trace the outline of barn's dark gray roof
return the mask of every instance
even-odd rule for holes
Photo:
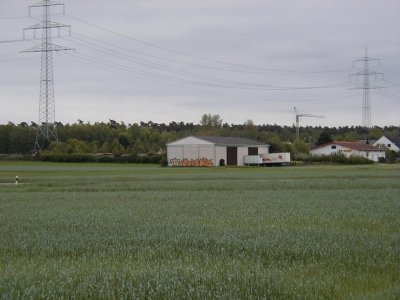
[[[205,136],[194,136],[197,138],[213,143],[217,145],[226,146],[239,146],[243,145],[248,146],[269,146],[266,144],[261,142],[246,138],[236,137],[225,137]]]

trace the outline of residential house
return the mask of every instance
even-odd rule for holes
[[[387,138],[388,137],[383,136],[382,137],[373,143],[373,145],[379,148],[384,148],[390,150],[394,150],[392,151],[399,152],[400,150],[400,148],[394,143]]]
[[[385,149],[374,146],[369,144],[357,142],[348,142],[334,141],[329,143],[321,145],[318,147],[310,151],[314,155],[329,155],[337,153],[338,154],[342,154],[347,157],[354,156],[359,156],[367,158],[373,161],[378,162],[380,157],[385,158]]]

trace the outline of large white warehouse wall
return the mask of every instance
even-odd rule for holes
[[[240,166],[244,166],[244,156],[247,155],[248,155],[248,147],[238,147],[237,150],[237,165]]]
[[[183,145],[183,157],[181,158],[192,159],[198,159],[199,157],[199,146],[197,145]]]
[[[216,165],[215,162],[214,146],[210,145],[188,145],[168,145],[167,150],[167,157],[169,166],[211,166]]]
[[[225,162],[226,165],[227,160],[227,151],[225,146],[216,146],[215,149],[215,156],[216,160],[215,161],[215,165],[218,166],[220,165],[220,161],[222,158]]]
[[[268,154],[269,152],[269,146],[263,147],[264,146],[260,146],[259,148],[258,146],[258,154]]]
[[[182,145],[172,146],[174,145],[169,145],[167,148],[167,156],[169,166],[172,159],[182,159],[183,157],[183,147]]]
[[[201,145],[199,147],[199,153],[198,158],[203,158],[212,159],[215,166],[214,147],[215,146]]]
[[[267,154],[269,151],[268,145],[259,145],[259,143],[248,139],[223,137],[218,138],[214,137],[205,137],[203,138],[190,136],[167,144],[167,157],[169,166],[219,166],[221,158],[223,160],[226,166],[228,158],[228,147],[236,148],[237,155],[236,164],[240,166],[244,166],[244,156],[249,154],[249,147],[253,148],[258,147],[258,154]],[[232,165],[233,158],[230,156],[231,161]],[[231,148],[229,154],[233,153]]]

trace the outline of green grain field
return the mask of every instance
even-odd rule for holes
[[[54,164],[18,162],[0,162],[0,299],[400,299],[400,165],[287,167],[279,168],[162,168],[155,166],[104,164]],[[15,185],[15,175],[19,175],[19,185]]]

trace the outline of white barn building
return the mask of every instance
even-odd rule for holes
[[[330,155],[336,153],[345,155],[346,157],[355,156],[359,156],[367,158],[373,161],[378,162],[380,157],[385,158],[385,149],[379,148],[375,146],[368,144],[356,142],[345,142],[335,141],[320,146],[315,149],[311,150],[311,154],[316,155]]]
[[[244,156],[248,155],[269,154],[269,145],[253,140],[245,138],[231,137],[190,136],[167,144],[167,152],[168,166],[218,166],[222,165],[235,166],[244,166]]]

